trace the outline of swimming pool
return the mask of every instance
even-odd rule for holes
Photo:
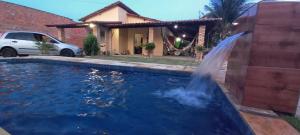
[[[182,102],[175,96],[163,94],[185,87],[191,79],[190,74],[181,72],[164,71],[101,65],[75,63],[40,60],[0,60],[0,126],[13,134],[44,134],[54,135],[61,134],[82,134],[87,135],[91,134],[104,135],[132,135],[136,134],[151,135],[248,135],[253,134],[246,124],[245,124],[236,111],[225,97],[218,86],[209,79],[203,80],[210,85],[213,94],[212,98],[203,99],[203,104],[196,106],[187,102]]]

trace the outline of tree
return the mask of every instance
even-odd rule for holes
[[[92,34],[87,34],[89,35],[85,38],[84,43],[84,50],[85,54],[89,56],[93,55],[97,55],[100,49],[99,48],[97,38]]]
[[[230,30],[232,26],[232,24],[241,14],[245,12],[247,5],[246,7],[247,0],[211,0],[209,5],[205,5],[205,10],[209,12],[205,15],[205,17],[212,18],[222,18],[222,21],[219,22],[214,29],[214,33],[213,37],[216,44],[221,38],[221,40],[224,39],[231,34],[231,31]]]

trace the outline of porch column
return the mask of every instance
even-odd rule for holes
[[[204,46],[205,42],[205,39],[206,27],[204,24],[203,26],[199,26],[198,35],[198,39],[196,43],[196,46]],[[203,58],[203,52],[197,52],[197,50],[195,50],[196,52],[196,61],[201,61]]]
[[[96,26],[92,28],[92,33],[97,39],[98,43],[100,43],[100,39],[101,41],[100,36],[100,28],[97,24]]]
[[[57,28],[58,30],[58,39],[64,42],[65,42],[65,32],[64,28]]]
[[[148,43],[154,43],[154,28],[152,27],[150,27],[148,31]],[[145,48],[142,49],[142,54],[146,56],[147,54],[148,56],[147,50],[146,52]]]
[[[204,24],[203,26],[199,26],[198,37],[198,41],[197,45],[204,46],[205,42],[205,39],[206,27]]]
[[[106,51],[107,51],[107,55],[111,55],[112,53],[112,29],[108,29],[107,32],[107,37],[106,35],[107,39],[105,40],[107,40]]]
[[[149,28],[148,39],[148,43],[154,42],[154,28],[150,27],[152,28]]]

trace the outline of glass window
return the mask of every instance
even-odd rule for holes
[[[12,39],[21,40],[32,41],[36,41],[35,37],[34,39],[34,34],[30,33],[10,33],[6,35],[5,39]]]
[[[43,42],[43,41],[49,43],[59,43],[48,36],[41,34],[34,34],[34,37],[36,41]]]

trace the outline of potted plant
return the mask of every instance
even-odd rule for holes
[[[203,58],[203,54],[206,49],[204,46],[200,45],[199,45],[195,47],[196,53],[196,59],[197,61],[201,61]]]
[[[148,43],[144,45],[145,50],[146,50],[149,57],[151,57],[152,53],[153,55],[153,51],[155,48],[155,44],[153,43]]]
[[[50,51],[55,49],[55,48],[54,44],[50,43],[47,42],[43,40],[44,41],[37,41],[36,43],[37,47],[40,51],[42,55],[49,55],[49,53]]]

